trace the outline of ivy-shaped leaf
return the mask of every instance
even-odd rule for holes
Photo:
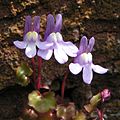
[[[24,64],[20,64],[22,65],[18,67],[16,71],[17,81],[17,83],[21,85],[22,86],[27,86],[30,82],[29,78],[28,77],[32,75],[33,71],[32,70],[27,64],[23,63]]]
[[[28,102],[29,106],[33,107],[35,110],[41,113],[44,113],[49,111],[50,110],[55,108],[56,104],[56,100],[53,92],[48,92],[43,96],[41,95],[39,91],[33,91],[33,92],[29,94],[28,98],[29,102],[29,104]]]
[[[73,103],[69,103],[69,105],[68,106],[58,105],[56,110],[57,112],[57,117],[59,118],[63,118],[65,120],[69,120],[74,118],[75,116],[76,110],[75,109],[75,105]]]

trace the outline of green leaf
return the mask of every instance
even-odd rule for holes
[[[54,109],[56,105],[56,101],[54,95],[54,93],[53,92],[49,92],[47,93],[43,96],[41,95],[39,91],[33,91],[33,92],[29,94],[28,98],[29,102],[29,104],[28,102],[29,106],[33,107],[35,110],[41,113],[43,113],[47,112],[52,109]]]
[[[49,108],[50,107],[52,109],[55,107],[56,103],[55,96],[54,98],[55,94],[52,92],[50,92],[46,94],[45,97],[46,102]]]
[[[69,120],[74,118],[75,116],[76,110],[75,109],[75,105],[73,103],[69,103],[69,105],[68,106],[58,105],[56,111],[57,109],[57,117],[62,118],[65,120]]]
[[[57,109],[57,117],[61,118],[65,118],[66,110],[66,108],[64,106],[58,105],[56,111]]]
[[[86,120],[86,115],[81,111],[79,112],[78,112],[74,119],[75,120]]]
[[[27,86],[30,82],[30,81],[28,77],[31,76],[33,71],[32,70],[29,66],[23,63],[24,64],[20,64],[22,65],[18,67],[16,71],[17,81],[17,83],[21,85],[22,86]]]
[[[93,96],[90,100],[90,103],[86,105],[84,105],[85,110],[90,113],[95,109],[101,100],[101,97],[99,92],[98,94]]]
[[[98,94],[93,96],[90,101],[90,104],[94,106],[96,106],[101,100],[101,96],[99,92]]]

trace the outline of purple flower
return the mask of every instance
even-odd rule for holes
[[[103,102],[109,99],[111,95],[111,93],[108,89],[104,89],[101,93],[102,102]]]
[[[54,18],[50,13],[47,18],[47,27],[45,32],[44,41],[39,44],[38,56],[41,56],[43,59],[48,60],[50,59],[53,53],[54,53],[54,56],[57,61],[61,64],[63,64],[67,62],[68,60],[68,56],[75,57],[77,56],[78,48],[71,42],[64,42],[63,38],[60,32],[62,25],[62,15],[60,14],[59,13],[56,17],[56,22],[55,24]]]
[[[72,73],[76,75],[77,74],[81,72],[83,68],[83,81],[88,84],[90,84],[93,78],[93,71],[97,73],[102,74],[106,73],[109,70],[98,65],[94,65],[92,61],[92,56],[91,52],[93,48],[95,41],[94,37],[93,37],[89,40],[89,44],[88,45],[88,41],[86,37],[84,35],[81,40],[81,41],[78,53],[77,52],[77,57],[75,57],[74,62],[75,63],[70,63],[69,68]]]
[[[26,16],[25,23],[24,34],[23,41],[14,41],[14,45],[20,49],[25,49],[25,53],[27,57],[32,58],[36,55],[36,46],[38,46],[40,41],[39,38],[40,40],[39,36],[40,26],[40,18],[39,16],[35,16],[34,19],[33,26],[32,24],[32,20],[30,16]]]

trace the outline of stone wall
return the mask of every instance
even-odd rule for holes
[[[0,90],[8,86],[14,85],[16,80],[15,71],[18,65],[23,61],[28,62],[30,60],[24,56],[24,51],[17,49],[13,44],[13,40],[22,40],[23,37],[24,19],[27,14],[32,16],[39,15],[41,18],[41,28],[40,33],[43,38],[46,22],[46,16],[50,13],[54,14],[61,13],[63,14],[63,26],[62,30],[63,36],[65,41],[71,41],[79,45],[79,41],[81,36],[85,35],[89,37],[94,36],[96,40],[95,48],[93,52],[94,56],[94,63],[99,64],[105,67],[109,68],[109,74],[120,74],[120,21],[120,0],[113,1],[115,0],[56,0],[56,2],[53,0],[23,0],[25,1],[19,0],[2,0],[0,3]],[[43,80],[47,81],[49,80],[53,80],[64,75],[64,73],[68,66],[69,62],[65,65],[59,65],[53,58],[49,61],[43,61],[43,67],[42,72]]]

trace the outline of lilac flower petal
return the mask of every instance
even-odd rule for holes
[[[54,49],[54,55],[56,60],[61,64],[63,64],[67,62],[68,61],[68,57],[64,51],[63,51],[62,47],[58,44],[57,46],[57,43]]]
[[[75,57],[77,56],[78,48],[71,42],[62,42],[61,45],[62,43],[62,47],[65,52],[68,56]]]
[[[84,35],[81,39],[81,42],[80,43],[78,55],[84,52],[86,52],[87,47],[88,43],[87,37],[85,36]]]
[[[64,42],[63,39],[62,35],[58,32],[56,34],[57,41],[60,42]]]
[[[34,42],[29,42],[27,47],[26,48],[25,53],[27,57],[32,58],[36,55],[36,46]]]
[[[90,53],[88,53],[88,62],[91,63],[92,63],[92,54]]]
[[[46,60],[48,60],[52,57],[53,49],[49,49],[47,50],[38,50],[38,51],[37,55],[41,57]]]
[[[14,41],[14,43],[13,41],[14,45],[20,49],[25,49],[27,45],[27,42],[23,41]]]
[[[34,19],[34,32],[35,30],[38,34],[40,31],[40,17],[39,16],[35,16]]]
[[[74,63],[79,63],[80,61],[80,56],[78,56],[74,58]]]
[[[89,52],[91,52],[95,43],[95,40],[93,36],[89,41],[89,44],[87,50]]]
[[[24,35],[31,30],[31,16],[26,16],[25,21],[25,22]]]
[[[52,33],[54,29],[54,19],[53,15],[49,14],[47,18],[47,25],[45,33],[44,40],[46,40],[50,33]]]
[[[60,31],[62,27],[62,16],[63,15],[59,14],[56,16],[56,19],[55,30],[53,31],[57,32],[61,32]]]
[[[42,50],[45,50],[53,46],[54,43],[52,42],[47,42],[49,41],[42,42],[39,40],[37,40],[36,43],[37,47]]]
[[[70,71],[75,75],[76,75],[81,72],[82,68],[78,63],[70,63],[69,68]]]
[[[54,32],[52,33],[47,37],[46,41],[49,42],[57,42],[56,32],[55,34]]]
[[[86,65],[85,67],[84,65],[83,72],[83,81],[88,84],[91,84],[91,82],[93,78],[93,73],[92,69],[90,65]]]
[[[108,70],[108,69],[101,67],[102,66],[92,64],[92,67],[93,71],[97,73],[102,74],[106,73]]]

